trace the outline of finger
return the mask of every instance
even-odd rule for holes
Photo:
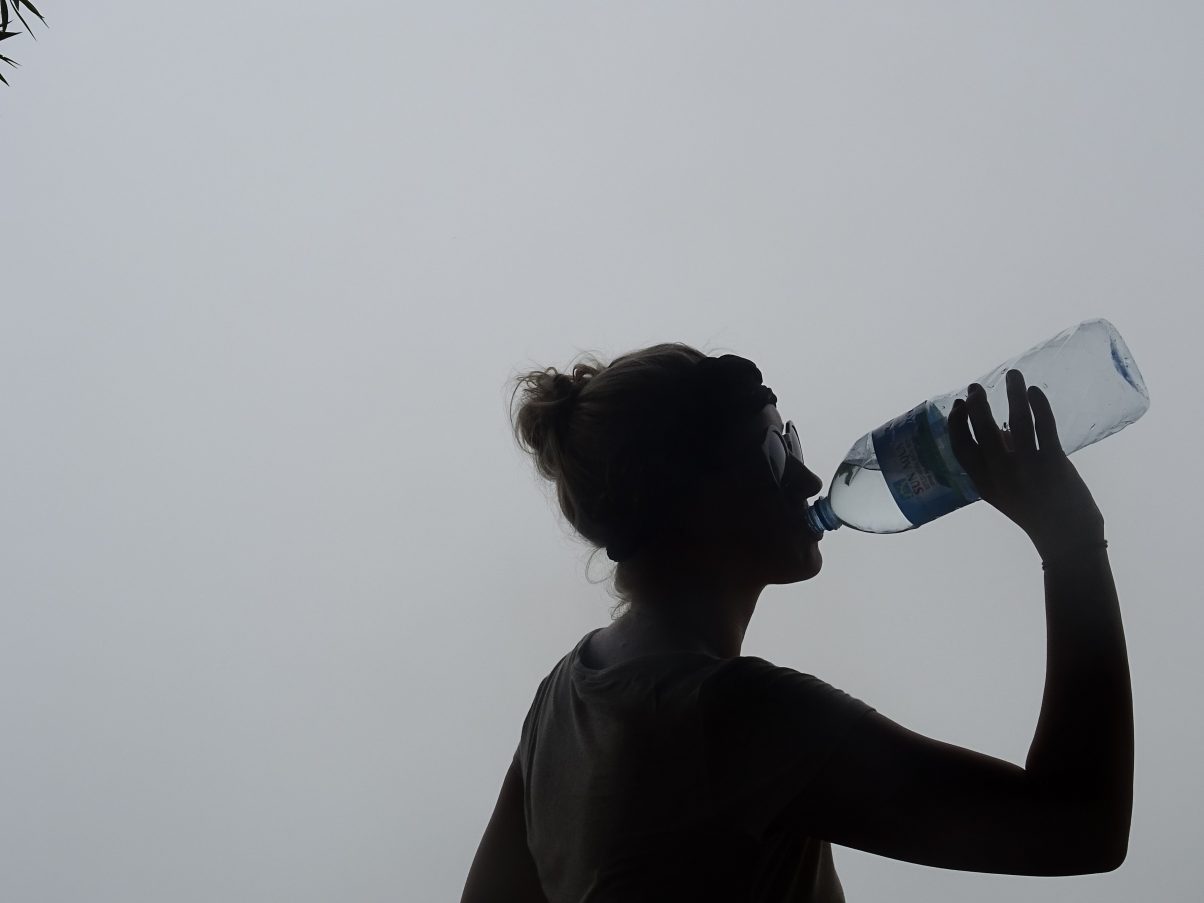
[[[964,400],[959,399],[953,405],[947,417],[948,431],[952,450],[960,465],[977,487],[982,487],[985,475],[985,463],[982,458],[981,452],[971,437],[967,423],[967,408]]]
[[[1028,400],[1026,396],[1023,375],[1020,371],[1013,369],[1007,372],[1006,377],[1007,390],[1009,401],[1009,419],[1008,423],[1011,442],[1011,449],[1023,455],[1033,455],[1036,451],[1036,442],[1032,417]]]
[[[991,467],[1006,458],[1006,450],[1000,432],[990,408],[985,391],[979,383],[972,383],[967,399],[970,424],[974,427],[974,435],[987,466]]]
[[[1031,385],[1028,389],[1028,395],[1031,402],[1036,424],[1036,432],[1041,452],[1053,452],[1060,455],[1064,454],[1057,430],[1055,418],[1049,401],[1042,389]]]

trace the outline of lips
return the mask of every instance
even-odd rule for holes
[[[818,534],[814,532],[806,518],[802,517],[802,529],[812,541],[817,543],[822,539],[824,534],[820,533]]]
[[[824,534],[816,534],[811,527],[807,515],[807,511],[809,507],[807,497],[800,495],[795,495],[787,498],[786,503],[789,517],[792,523],[807,534],[813,541],[818,542]]]

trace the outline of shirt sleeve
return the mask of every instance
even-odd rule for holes
[[[858,719],[875,708],[816,677],[751,656],[741,656],[725,661],[701,686],[699,695],[707,779],[717,817],[761,840],[768,832],[788,826],[791,818],[796,816],[808,783],[839,746]]]

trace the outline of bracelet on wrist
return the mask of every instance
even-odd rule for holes
[[[1096,549],[1106,549],[1108,546],[1108,541],[1105,539],[1081,545],[1059,553],[1049,558],[1042,558],[1042,569],[1045,570],[1048,564],[1055,563],[1059,563],[1063,561],[1076,556],[1086,551]]]

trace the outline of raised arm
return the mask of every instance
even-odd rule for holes
[[[1042,710],[1025,768],[912,732],[876,712],[866,713],[795,804],[795,823],[830,842],[901,860],[943,868],[1006,874],[1053,876],[1107,872],[1119,867],[1126,855],[1132,804],[1133,735],[1131,694],[1118,603],[1105,550],[1087,550],[1050,565],[1045,577],[1048,620],[1048,667]]]
[[[1025,768],[914,733],[875,712],[866,714],[796,802],[794,816],[816,834],[840,844],[899,859],[945,868],[1027,875],[1067,875],[1115,870],[1126,857],[1133,799],[1133,709],[1128,660],[1118,598],[1104,542],[1104,519],[1084,483],[1062,450],[1049,402],[1038,388],[1025,391],[1022,373],[1009,371],[1010,433],[1000,433],[980,386],[972,386],[967,402],[956,405],[948,417],[953,450],[984,499],[1024,529],[1043,558],[1047,631],[1047,668],[1042,707]],[[1036,444],[1028,400],[1036,417]],[[967,420],[974,424],[976,441],[971,440]]]

